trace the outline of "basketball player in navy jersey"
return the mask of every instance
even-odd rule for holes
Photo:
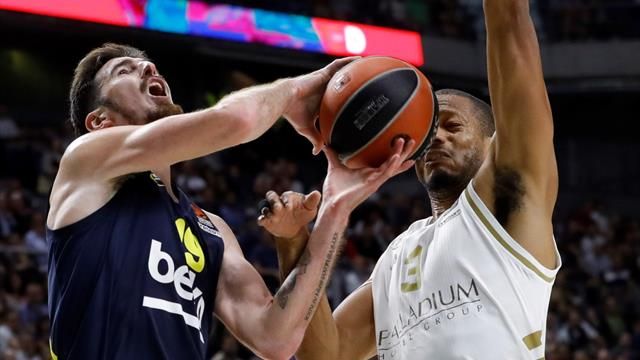
[[[320,151],[318,138],[311,130],[327,82],[334,73],[353,59],[338,60],[316,72],[238,91],[224,98],[214,107],[186,114],[173,102],[168,84],[142,51],[127,46],[107,44],[90,52],[77,66],[70,94],[72,124],[79,136],[65,151],[52,189],[47,224],[47,238],[50,249],[49,278],[49,299],[52,358],[61,360],[114,359],[205,359],[208,335],[214,313],[239,340],[262,358],[288,360],[297,349],[326,284],[349,213],[388,178],[407,168],[402,145],[382,167],[364,172],[337,171],[330,168],[324,184],[322,204],[318,192],[310,193],[306,199],[309,207],[320,206],[317,224],[300,259],[275,296],[271,295],[257,272],[244,258],[234,234],[222,219],[199,208],[173,183],[171,165],[253,140],[269,129],[280,116],[284,116],[299,133],[309,137],[316,153]]]
[[[487,40],[489,87],[493,108],[469,94],[455,90],[438,91],[440,122],[429,152],[415,163],[418,178],[426,186],[433,216],[417,221],[395,239],[378,261],[371,277],[332,312],[325,297],[314,316],[297,356],[298,360],[323,359],[351,360],[376,358],[384,360],[453,359],[541,359],[545,356],[546,317],[553,283],[561,264],[553,236],[552,215],[558,188],[558,175],[553,143],[553,121],[543,76],[539,48],[527,0],[484,0]],[[312,218],[314,210],[306,207],[301,194],[288,192],[280,195],[269,193],[271,203],[285,202],[285,210],[259,218],[260,223],[276,236],[282,274],[286,274],[298,258],[307,234],[302,220]]]

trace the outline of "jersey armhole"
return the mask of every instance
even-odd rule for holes
[[[550,269],[543,265],[532,255],[514,239],[508,234],[506,230],[502,227],[477,194],[474,189],[472,180],[469,184],[461,197],[465,201],[475,217],[477,223],[478,221],[482,226],[501,246],[505,250],[525,267],[534,273],[540,278],[546,282],[551,283],[555,280],[555,277],[561,266],[561,259],[555,239],[553,237],[556,261],[556,268]]]
[[[53,230],[46,226],[46,232],[57,237],[66,235],[72,233],[76,233],[81,231],[91,226],[95,223],[100,219],[102,214],[106,212],[111,208],[116,201],[116,199],[120,193],[119,189],[107,202],[92,213],[79,220],[75,222],[65,226],[58,229]]]

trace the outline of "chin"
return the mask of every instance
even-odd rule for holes
[[[150,111],[147,116],[149,123],[169,116],[183,114],[184,112],[181,106],[177,104],[162,104],[155,109]]]
[[[425,183],[427,190],[432,191],[437,191],[450,188],[453,184],[454,185],[458,184],[460,180],[459,177],[444,170],[439,169],[435,169],[426,180]]]

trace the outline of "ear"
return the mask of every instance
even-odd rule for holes
[[[89,113],[85,119],[85,127],[89,132],[112,126],[114,122],[110,118],[107,111],[103,108],[99,108]]]

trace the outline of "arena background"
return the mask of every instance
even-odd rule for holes
[[[636,0],[532,0],[531,7],[538,32],[555,124],[555,139],[560,179],[560,192],[554,219],[556,238],[564,263],[554,286],[548,320],[547,359],[640,359],[640,223],[640,146],[636,130],[640,92],[640,3]],[[185,35],[175,22],[149,17],[138,21],[138,28],[27,14],[20,10],[48,2],[0,0],[0,359],[48,359],[48,325],[46,291],[47,249],[43,235],[48,193],[61,154],[72,138],[67,120],[67,94],[74,67],[85,52],[108,41],[126,43],[146,50],[170,83],[175,101],[189,111],[209,106],[232,90],[314,70],[335,58],[301,35],[302,43],[287,38],[276,41],[258,37],[217,38]],[[255,265],[273,292],[278,289],[277,262],[271,240],[256,224],[255,206],[268,189],[309,191],[320,187],[327,164],[322,157],[312,158],[310,145],[282,121],[257,141],[177,166],[179,183],[205,208],[221,215],[234,230],[248,259]],[[233,1],[225,3],[259,10],[277,27],[287,19],[284,13],[359,23],[411,31],[419,35],[420,55],[408,54],[437,88],[453,87],[465,90],[489,101],[486,80],[482,0],[384,0],[373,2],[361,0],[319,0],[303,2],[279,0],[275,1]],[[414,221],[431,213],[425,193],[411,171],[396,177],[353,213],[347,233],[347,245],[327,291],[334,306],[368,277],[373,265],[388,243]],[[149,12],[179,10],[186,0],[64,1],[50,7],[48,15],[58,15],[63,3],[75,3],[76,15],[107,16],[97,3],[129,3]],[[240,345],[218,324],[211,333],[210,354],[211,359],[251,359],[255,356]],[[306,18],[296,16],[292,24],[304,23]],[[200,1],[204,7],[213,5],[212,1]]]

